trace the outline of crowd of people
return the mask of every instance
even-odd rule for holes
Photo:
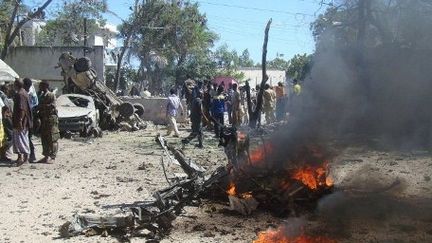
[[[192,131],[190,135],[181,141],[185,144],[190,143],[193,139],[198,138],[197,148],[203,148],[203,127],[213,130],[216,138],[222,138],[225,126],[237,127],[248,124],[249,116],[247,106],[247,98],[245,87],[241,87],[235,82],[228,84],[226,88],[223,82],[219,84],[215,83],[187,80],[184,84],[180,97],[174,88],[170,90],[170,94],[167,100],[166,110],[168,137],[174,130],[174,137],[180,137],[176,121],[176,116],[187,112],[190,119]],[[275,88],[266,83],[262,93],[263,100],[262,109],[266,124],[284,120],[287,114],[287,103],[288,97],[287,90],[283,82],[279,82]],[[250,90],[251,104],[253,110],[256,107],[258,94],[260,91],[260,85],[255,88]],[[299,95],[301,91],[301,87],[297,80],[293,80],[292,95]],[[188,107],[183,107],[181,100],[184,96]],[[259,117],[259,123],[261,123],[261,117]]]
[[[16,165],[20,166],[25,163],[54,163],[58,148],[58,141],[60,134],[58,127],[58,119],[55,94],[50,91],[49,83],[45,81],[40,82],[38,92],[36,92],[32,80],[28,78],[16,79],[13,85],[3,85],[0,89],[0,102],[1,114],[0,118],[2,122],[0,126],[0,153],[2,162],[12,162],[12,154],[14,153],[18,156],[15,161]],[[39,134],[41,139],[43,151],[42,152],[43,158],[37,161],[34,146],[32,141],[34,134]]]

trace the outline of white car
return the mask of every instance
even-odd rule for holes
[[[95,103],[92,97],[84,95],[74,94],[66,94],[58,97],[56,102],[57,106],[59,121],[59,125],[60,135],[63,137],[70,137],[74,133],[78,133],[82,136],[85,137],[93,135],[96,137],[100,137],[102,134],[98,124],[100,119],[99,110],[95,108]]]

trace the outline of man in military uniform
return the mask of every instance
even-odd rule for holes
[[[240,93],[238,89],[238,84],[236,83],[234,83],[232,87],[232,93],[230,97],[231,101],[232,115],[232,124],[234,127],[238,127],[240,126],[242,122],[241,115],[241,97]]]
[[[276,98],[276,94],[269,84],[266,84],[264,89],[263,96],[263,110],[265,114],[266,122],[268,124],[269,124],[275,121],[275,108]]]
[[[58,140],[60,137],[58,126],[58,118],[56,106],[56,99],[55,94],[49,91],[49,83],[46,81],[42,81],[39,86],[40,92],[40,97],[39,104],[37,110],[37,115],[41,122],[40,130],[41,142],[42,140],[43,154],[44,158],[37,162],[39,163],[53,163],[55,160],[58,148]]]

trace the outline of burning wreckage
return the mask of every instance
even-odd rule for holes
[[[113,130],[120,129],[133,131],[146,128],[146,124],[141,118],[144,113],[144,107],[140,104],[132,104],[121,100],[104,84],[97,79],[97,73],[92,67],[91,60],[85,57],[76,58],[69,53],[63,53],[59,59],[58,65],[61,69],[65,84],[63,93],[69,95],[67,101],[77,108],[73,109],[69,107],[64,110],[62,127],[67,130],[61,131],[66,134],[79,130],[80,135],[86,136],[90,135],[101,136],[100,129],[105,130]],[[77,114],[76,110],[86,110],[87,113],[97,113],[86,105],[94,102],[98,114],[90,116],[82,115],[78,116],[69,111],[72,109]],[[97,129],[94,124],[95,118],[99,120]],[[85,102],[79,102],[80,100]]]
[[[230,202],[230,209],[244,215],[249,215],[255,210],[267,210],[280,217],[295,215],[315,208],[318,199],[333,191],[333,182],[329,174],[328,162],[332,155],[318,146],[298,144],[291,149],[280,150],[287,144],[276,143],[271,136],[261,133],[265,130],[251,130],[249,134],[231,129],[226,129],[224,136],[224,142],[225,152],[229,161],[228,165],[220,167],[209,174],[197,164],[186,158],[182,151],[168,143],[162,136],[158,135],[156,141],[164,151],[162,159],[162,167],[169,186],[154,193],[152,199],[126,204],[104,206],[105,209],[112,208],[122,208],[122,213],[105,217],[90,215],[74,215],[73,219],[60,227],[60,236],[65,238],[83,234],[88,235],[119,235],[126,238],[133,237],[144,237],[151,241],[158,241],[168,234],[176,217],[181,214],[184,207],[198,205],[205,199],[223,203]],[[164,163],[164,157],[168,157],[171,163],[179,164],[186,176],[182,178],[168,178]],[[277,231],[267,231],[259,234],[256,242],[292,242],[290,241],[271,241],[266,239],[279,239]],[[335,242],[324,238],[320,241],[303,241],[306,242]]]

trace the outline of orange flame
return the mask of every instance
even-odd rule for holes
[[[255,243],[335,243],[338,241],[321,236],[314,236],[316,237],[308,236],[303,234],[299,236],[293,237],[287,236],[284,231],[283,227],[279,227],[278,229],[270,229],[266,231],[260,232],[257,239],[252,242]]]
[[[231,196],[235,196],[236,194],[236,188],[234,183],[232,182],[230,182],[230,184],[227,190],[227,194]]]
[[[242,132],[238,131],[237,136],[239,140],[243,140],[247,138],[247,134]]]
[[[250,155],[249,155],[251,163],[254,165],[258,165],[265,160],[267,154],[271,154],[273,151],[274,150],[272,144],[270,143],[264,143],[263,145],[251,151],[250,150]]]
[[[301,182],[308,187],[313,190],[318,189],[318,187],[329,187],[333,185],[333,180],[331,177],[327,176],[327,163],[325,163],[325,165],[321,167],[316,167],[306,166],[299,169],[295,172],[292,178],[297,180]]]
[[[238,195],[237,193],[235,184],[232,182],[230,182],[230,184],[226,192],[230,196],[237,196],[238,198],[247,199],[252,198],[253,196],[251,192],[248,192],[242,193]]]

